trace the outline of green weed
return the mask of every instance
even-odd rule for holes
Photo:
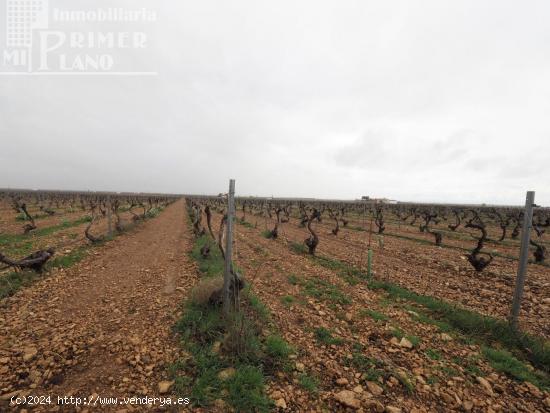
[[[343,343],[343,339],[333,337],[331,331],[323,327],[321,327],[314,330],[314,335],[317,341],[323,344],[328,345],[339,345]]]

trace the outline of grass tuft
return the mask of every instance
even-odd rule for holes
[[[270,316],[270,312],[268,308],[252,291],[249,284],[242,291],[243,297],[247,299],[248,303],[262,322],[267,322]]]
[[[429,348],[425,352],[425,353],[427,357],[433,360],[441,360],[442,356],[440,352],[438,350]]]
[[[361,316],[366,315],[370,316],[370,317],[376,321],[386,321],[390,318],[389,317],[382,313],[378,312],[374,310],[367,309],[365,310],[361,310],[360,313]]]
[[[300,280],[296,275],[292,274],[289,274],[287,278],[288,282],[293,285],[298,285],[300,281]]]
[[[314,395],[318,393],[319,382],[316,378],[309,375],[305,373],[303,373],[298,376],[298,382],[301,387],[309,393]]]
[[[498,344],[517,355],[520,355],[545,372],[550,374],[550,343],[542,338],[514,331],[507,322],[477,313],[433,297],[420,295],[404,288],[391,283],[371,280],[368,284],[369,288],[385,290],[391,298],[405,299],[421,305],[426,309],[432,319],[436,320],[438,325],[447,329],[454,329],[471,338],[480,341],[489,345]],[[422,318],[426,321],[426,317]]]
[[[4,234],[0,235],[0,247],[5,254],[9,256],[20,257],[30,254],[34,248],[33,242],[36,238],[50,235],[58,231],[80,225],[91,220],[91,216],[85,216],[74,221],[64,221],[60,224],[48,227],[39,228],[27,234]]]
[[[33,282],[41,276],[33,271],[24,271],[20,272],[11,272],[4,275],[0,276],[0,299],[3,299],[7,297],[11,296],[16,293],[19,289],[23,288],[33,283]]]
[[[241,220],[238,220],[238,223],[246,227],[246,228],[253,229],[254,227],[254,225],[249,222]]]
[[[346,295],[336,286],[322,279],[316,278],[301,280],[299,282],[305,294],[314,298],[334,304],[347,305],[351,304],[351,299]]]
[[[266,351],[267,355],[274,360],[279,362],[284,361],[293,353],[292,347],[281,337],[277,335],[272,335],[267,338],[265,343]]]
[[[295,242],[291,242],[290,244],[290,248],[294,253],[301,254],[308,254],[308,250],[306,246],[303,244],[302,244]]]
[[[72,266],[82,260],[87,254],[87,249],[91,247],[81,247],[73,250],[69,253],[64,255],[55,257],[47,264],[47,268],[68,268]]]
[[[223,260],[215,244],[206,235],[196,239],[191,255],[199,264],[199,268],[206,277],[194,290],[193,295],[183,304],[183,314],[174,327],[181,338],[181,344],[190,356],[187,360],[182,360],[169,366],[168,372],[175,381],[174,389],[180,395],[189,395],[194,406],[208,408],[217,398],[227,403],[227,410],[241,412],[266,412],[271,410],[273,406],[272,401],[265,395],[265,377],[279,368],[283,368],[293,350],[282,337],[269,331],[270,321],[270,311],[252,291],[249,284],[241,292],[240,313],[232,314],[227,320],[220,307],[212,305],[207,298],[213,289],[221,285],[223,281]],[[210,256],[204,260],[199,250],[205,245],[210,246]],[[220,372],[227,372],[229,368],[234,369],[232,374],[226,374],[222,380]]]
[[[245,365],[238,368],[233,376],[227,381],[226,386],[228,395],[227,398],[229,402],[237,412],[266,412],[270,411],[272,404],[271,400],[264,395],[264,377],[261,369],[255,366]]]
[[[370,358],[362,354],[361,350],[358,349],[352,353],[352,358],[347,361],[348,365],[353,367],[357,370],[362,373],[363,380],[368,381],[377,381],[381,377],[385,377],[386,373],[384,370],[384,365],[382,361]]]
[[[223,274],[224,266],[224,261],[221,255],[221,253],[217,245],[210,236],[205,234],[200,237],[196,240],[191,253],[192,258],[198,263],[199,269],[205,276],[210,277]],[[210,252],[208,258],[203,258],[200,252],[204,246],[208,246],[210,248]]]
[[[272,231],[270,230],[265,230],[261,232],[261,234],[264,238],[269,239],[273,238],[272,237]]]
[[[343,339],[333,337],[331,331],[323,327],[318,328],[314,330],[314,335],[317,341],[323,344],[328,345],[339,345],[343,343]]]
[[[482,352],[489,363],[496,371],[503,373],[512,378],[519,381],[528,381],[540,388],[549,389],[550,387],[550,376],[535,371],[531,371],[527,365],[516,358],[510,353],[504,350],[499,350],[486,347],[483,347]]]
[[[295,302],[295,298],[293,296],[289,295],[286,295],[281,297],[281,301],[286,307],[290,306]]]
[[[157,217],[163,210],[163,208],[161,207],[155,207],[146,212],[145,217],[145,218],[149,219]]]

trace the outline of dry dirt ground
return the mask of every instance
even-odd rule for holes
[[[373,270],[379,278],[399,284],[418,293],[433,296],[458,303],[465,307],[484,314],[504,319],[508,316],[514,289],[518,262],[497,256],[488,268],[481,273],[476,273],[466,259],[463,251],[431,245],[389,236],[383,236],[383,247],[378,241],[378,234],[372,234],[372,247],[374,251]],[[528,272],[520,317],[520,324],[523,329],[550,339],[550,267],[532,264],[528,268]],[[357,231],[341,227],[339,234],[335,236],[329,233],[334,223],[324,219],[322,224],[315,224],[321,240],[317,249],[320,255],[336,258],[357,266],[366,266],[366,246],[369,236],[367,231]],[[290,241],[301,243],[308,235],[307,229],[298,227],[298,220],[292,218],[290,223],[282,225],[279,232]],[[273,228],[275,221],[253,216],[249,216],[249,221],[254,224],[257,222],[260,229]],[[409,229],[403,226],[400,233],[396,227],[391,232],[405,234]],[[471,247],[472,242],[462,244]]]
[[[44,214],[35,208],[28,210],[32,217],[40,216],[40,218],[35,218],[35,222],[38,228],[48,227],[61,224],[65,220],[74,221],[85,216],[89,215],[89,211],[75,210],[72,213],[65,210],[57,210],[54,216],[43,216]],[[5,234],[21,234],[23,226],[29,222],[27,221],[22,221],[15,219],[19,214],[10,208],[0,208],[0,227]]]
[[[69,254],[76,249],[89,244],[84,233],[89,223],[83,222],[79,224],[74,223],[90,215],[90,211],[81,211],[69,212],[58,210],[54,216],[36,219],[37,230],[24,235],[22,228],[28,221],[17,221],[15,212],[8,208],[0,208],[0,235],[7,235],[20,236],[19,240],[9,243],[3,251],[9,258],[20,259],[37,250],[52,247],[56,250],[55,258]],[[97,237],[106,235],[108,231],[107,219],[101,217],[94,222],[90,230],[91,234]],[[126,228],[133,226],[132,214],[126,211],[120,213],[121,225]],[[4,271],[0,270],[0,275],[12,271],[6,268]],[[47,234],[36,233],[44,230],[49,232]],[[37,211],[32,211],[30,215],[34,215]],[[54,226],[59,227],[54,230],[50,231]],[[62,226],[66,223],[67,227]]]
[[[550,395],[537,389],[529,383],[518,383],[497,372],[482,358],[480,346],[443,333],[436,326],[416,321],[416,314],[398,302],[388,302],[383,292],[371,291],[363,284],[349,285],[336,272],[320,266],[309,258],[291,251],[283,234],[276,240],[265,239],[260,233],[263,227],[253,228],[236,225],[236,263],[247,274],[255,292],[269,308],[276,323],[285,339],[296,348],[295,371],[290,375],[280,372],[270,384],[268,392],[274,401],[287,406],[288,411],[358,411],[399,412],[408,413],[462,411],[471,412],[537,412],[550,411]],[[307,282],[316,283],[319,291],[324,289],[318,283],[336,287],[336,291],[316,296],[307,293]],[[318,379],[319,383],[317,392],[306,391],[299,381],[304,374]],[[334,339],[332,343],[319,341],[319,327],[331,332]],[[221,216],[216,214],[213,227],[217,228]],[[398,339],[402,334],[409,342]],[[349,301],[342,301],[342,295]]]
[[[292,371],[280,371],[268,379],[267,392],[282,411],[300,412],[369,411],[410,413],[459,411],[474,412],[544,412],[550,410],[550,395],[529,384],[516,382],[497,372],[480,356],[481,348],[456,336],[443,334],[434,325],[418,323],[413,312],[398,302],[387,302],[382,292],[369,290],[364,284],[350,285],[336,272],[320,266],[308,257],[292,252],[283,237],[275,241],[262,238],[261,229],[236,225],[235,259],[257,294],[270,310],[272,319],[284,337],[297,351],[291,358]],[[183,202],[179,201],[166,208],[160,216],[139,226],[135,230],[93,250],[92,254],[70,269],[58,271],[0,303],[0,412],[9,411],[5,400],[15,394],[21,395],[100,396],[159,395],[159,383],[166,381],[166,364],[176,359],[180,350],[171,328],[179,312],[179,305],[196,282],[198,272],[188,253],[192,249],[193,238],[185,216]],[[336,253],[337,242],[326,242],[327,235],[323,234],[321,253]],[[287,229],[286,235],[300,242],[305,238],[303,230]],[[131,411],[128,406],[116,408],[84,408],[79,411]],[[329,293],[315,296],[307,293],[308,282]],[[320,341],[318,333],[320,326],[330,332],[334,341]],[[314,389],[306,389],[302,382],[305,375],[317,382]],[[28,411],[55,411],[52,406],[42,406]],[[357,251],[349,250],[342,258],[356,257]],[[215,213],[214,228],[219,228],[220,215]],[[387,261],[378,271],[391,267],[395,262]],[[140,407],[135,407],[133,411],[156,411]],[[75,411],[71,407],[58,411]]]
[[[93,249],[93,253],[71,268],[57,271],[0,303],[0,411],[7,411],[7,401],[13,394],[26,395],[55,395],[54,405],[58,396],[100,396],[159,395],[159,383],[165,379],[165,364],[177,357],[178,347],[171,330],[178,312],[178,306],[195,280],[196,270],[187,253],[191,247],[190,233],[186,229],[183,201],[168,206],[161,215],[104,245]],[[57,411],[53,406],[39,406],[31,411]],[[74,408],[65,407],[58,411],[74,411]],[[93,411],[111,411],[105,407]]]

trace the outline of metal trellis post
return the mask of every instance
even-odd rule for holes
[[[234,196],[235,190],[235,180],[230,178],[229,188],[226,233],[225,258],[224,281],[224,294],[223,299],[224,311],[227,316],[230,312],[232,303],[231,290],[232,277],[233,277],[231,270],[232,266],[233,229],[235,210]]]
[[[510,316],[510,324],[513,329],[517,329],[518,317],[520,312],[523,289],[525,281],[528,258],[530,235],[530,231],[532,227],[532,220],[535,191],[528,191],[526,197],[525,209],[522,230],[520,253],[516,284]]]

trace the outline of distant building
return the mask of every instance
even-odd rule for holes
[[[392,204],[397,204],[398,202],[399,201],[385,198],[372,198],[369,196],[362,196],[361,199],[361,201],[366,201],[370,203]]]

